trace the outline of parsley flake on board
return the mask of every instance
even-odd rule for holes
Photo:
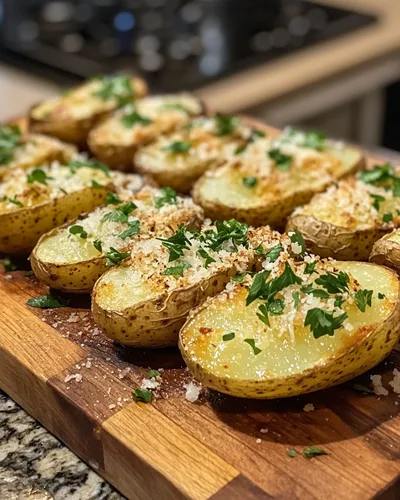
[[[108,177],[110,177],[110,170],[108,166],[98,160],[94,159],[90,159],[86,160],[72,160],[68,162],[66,166],[72,171],[70,172],[74,174],[81,168],[88,168],[101,171]]]
[[[130,128],[136,125],[145,126],[151,124],[152,120],[138,113],[134,106],[131,106],[126,109],[124,114],[121,118],[121,122],[126,128]]]
[[[96,78],[96,79],[101,81],[101,88],[94,92],[94,95],[104,101],[115,100],[118,107],[121,107],[131,102],[135,96],[135,92],[130,78],[123,76],[104,76]]]
[[[291,166],[292,162],[292,156],[286,155],[281,152],[279,148],[274,148],[270,150],[269,150],[267,154],[276,164],[279,170],[283,171],[284,172],[288,171]]]
[[[32,307],[45,309],[50,308],[60,308],[68,306],[69,301],[53,295],[48,294],[46,295],[42,295],[38,297],[32,298],[27,301],[27,305]]]
[[[357,383],[353,383],[351,387],[355,390],[358,390],[356,391],[372,394],[374,394],[374,391],[369,387],[362,384]]]
[[[160,189],[160,196],[156,197],[155,200],[155,207],[158,209],[162,208],[163,206],[168,204],[171,205],[176,205],[177,203],[177,194],[175,190],[170,187],[164,187]]]
[[[144,389],[135,389],[132,393],[132,397],[134,401],[139,402],[150,403],[152,400],[152,393],[150,390]]]
[[[81,225],[74,225],[69,228],[69,233],[75,235],[79,235],[79,237],[83,239],[87,239],[88,235],[87,233]]]
[[[250,177],[246,177],[242,178],[243,185],[248,188],[254,188],[257,184],[258,182],[258,178],[253,176],[248,176]]]
[[[46,185],[49,180],[53,180],[53,178],[47,175],[45,171],[40,168],[36,168],[30,172],[27,176],[27,183],[30,184],[34,183],[38,183]]]
[[[121,203],[122,201],[115,192],[108,192],[105,202],[105,204],[106,206],[112,204],[110,205],[115,205]]]
[[[101,240],[98,239],[93,242],[93,246],[96,247],[94,248],[100,252],[102,252],[102,244]]]
[[[286,452],[289,457],[291,458],[295,458],[297,455],[297,451],[294,449],[288,449]]]
[[[338,316],[334,317],[332,313],[319,308],[314,308],[309,310],[308,309],[304,322],[304,326],[309,326],[314,338],[319,338],[325,335],[333,336],[335,330],[340,328],[343,324],[347,317],[346,312]]]
[[[18,269],[18,266],[12,262],[10,258],[9,257],[5,257],[5,258],[0,259],[0,265],[2,265],[3,266],[5,271],[7,272],[14,271]]]
[[[106,262],[106,266],[112,266],[120,264],[120,262],[124,260],[130,256],[130,252],[120,252],[111,246],[110,249],[106,254],[105,252]]]
[[[0,127],[0,165],[4,165],[10,163],[13,157],[14,151],[20,144],[21,136],[21,132],[18,126],[14,125],[5,125]]]
[[[255,344],[255,340],[254,339],[246,338],[248,339],[244,339],[244,343],[245,342],[252,348],[254,355],[257,355],[262,352],[262,350],[258,348]]]
[[[133,202],[129,202],[116,208],[112,211],[107,213],[102,217],[101,222],[118,222],[123,223],[128,222],[128,217],[137,207]]]
[[[184,271],[184,270],[189,268],[192,266],[186,261],[182,261],[174,266],[167,268],[164,272],[163,270],[162,275],[167,275],[178,276],[183,277]]]
[[[183,256],[183,251],[191,246],[190,240],[187,237],[185,233],[187,229],[184,225],[180,225],[177,232],[172,236],[168,238],[156,238],[161,241],[163,246],[166,247],[169,253],[169,262],[172,262]]]
[[[356,304],[358,308],[361,312],[365,312],[367,306],[371,306],[372,302],[373,290],[372,290],[361,289],[356,292],[354,297],[355,297]]]
[[[147,376],[149,379],[154,378],[161,376],[161,375],[160,371],[152,369],[150,369],[147,374]]]
[[[310,459],[317,456],[323,455],[327,455],[328,453],[323,450],[322,449],[315,446],[312,446],[305,449],[304,448],[303,454],[305,458]]]
[[[117,236],[123,240],[125,240],[126,238],[130,238],[137,235],[139,233],[140,229],[140,221],[138,220],[134,220],[136,221],[128,222],[128,228]]]
[[[238,124],[238,121],[236,117],[227,115],[218,114],[214,116],[216,132],[218,136],[224,136],[232,134]]]
[[[229,332],[231,333],[227,333],[222,336],[222,340],[225,341],[229,341],[234,339],[235,337],[235,333],[233,332]]]
[[[188,152],[191,148],[192,146],[190,142],[186,141],[175,141],[162,149],[168,153],[175,154],[179,154]]]

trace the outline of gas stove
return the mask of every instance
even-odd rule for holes
[[[88,0],[63,1],[29,0],[22,2],[11,0],[0,0],[0,56],[6,60],[68,83],[100,73],[126,72],[143,74],[155,91],[176,91],[182,89],[195,89],[215,80],[330,40],[362,28],[376,21],[374,17],[309,1],[293,0]]]

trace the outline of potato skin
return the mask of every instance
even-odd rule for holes
[[[218,377],[192,360],[187,354],[185,339],[185,330],[189,328],[191,320],[197,313],[207,307],[207,303],[194,310],[180,331],[179,340],[179,348],[185,362],[196,379],[213,389],[232,396],[244,398],[270,399],[296,396],[325,389],[347,381],[361,374],[377,365],[388,355],[398,342],[399,338],[400,306],[400,289],[397,278],[392,271],[398,292],[396,305],[390,316],[382,323],[369,331],[361,332],[352,346],[342,350],[339,355],[333,355],[311,369],[305,370],[300,374],[267,380],[240,380]]]
[[[398,242],[389,240],[385,238],[382,238],[374,243],[369,259],[369,261],[377,264],[387,266],[399,272],[400,270],[400,246]]]
[[[43,234],[60,225],[78,216],[83,212],[90,211],[104,202],[107,196],[108,191],[113,188],[111,184],[98,188],[88,187],[30,208],[23,208],[12,211],[12,212],[0,213],[0,252],[12,254],[25,254],[30,252]]]
[[[179,330],[185,321],[187,315],[190,310],[203,302],[209,297],[213,296],[223,290],[230,279],[237,272],[234,267],[228,271],[219,272],[188,287],[175,289],[170,292],[164,292],[149,300],[143,301],[121,311],[105,310],[98,303],[97,296],[102,285],[99,280],[94,287],[92,297],[92,310],[95,321],[102,329],[106,336],[113,340],[122,344],[143,348],[158,348],[177,344]]]
[[[321,221],[312,217],[299,214],[293,214],[288,220],[286,231],[296,230],[302,233],[308,250],[312,253],[325,257],[332,257],[338,260],[368,260],[370,254],[375,241],[376,241],[389,231],[381,228],[373,228],[365,230],[352,230]]]

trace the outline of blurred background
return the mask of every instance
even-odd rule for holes
[[[332,136],[371,146],[379,146],[400,150],[400,9],[400,0],[157,0],[0,0],[0,120],[23,113],[29,105],[81,80],[97,74],[118,72],[145,76],[154,92],[172,92],[191,89],[204,98],[211,108],[219,111],[251,113],[277,126],[289,124],[323,130]]]

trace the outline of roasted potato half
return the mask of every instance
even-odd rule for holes
[[[89,148],[95,156],[113,168],[119,168],[125,170],[133,170],[132,162],[135,152],[141,147],[151,142],[160,135],[170,132],[182,125],[192,117],[201,114],[204,109],[202,102],[190,94],[182,93],[180,94],[154,95],[140,99],[135,103],[127,106],[91,130],[88,139]]]
[[[296,135],[285,133],[277,137],[261,137],[253,133],[247,141],[237,148],[223,166],[208,171],[196,183],[193,190],[193,197],[204,209],[207,217],[221,220],[232,217],[255,226],[266,224],[279,228],[283,228],[287,218],[297,206],[307,203],[315,193],[322,191],[337,179],[355,171],[363,164],[363,156],[359,150],[349,147],[338,147],[321,138],[313,143],[304,139],[308,134],[297,132]],[[302,142],[296,139],[299,135],[304,138]]]
[[[73,143],[81,147],[85,147],[87,138],[89,132],[98,121],[104,118],[117,109],[147,94],[147,85],[141,78],[130,78],[122,76],[105,76],[94,78],[60,96],[42,102],[32,107],[29,114],[29,131],[53,136],[65,141]]]
[[[104,203],[108,192],[114,188],[108,170],[100,169],[97,162],[74,160],[67,166],[55,162],[49,166],[33,168],[28,170],[16,169],[9,173],[5,182],[0,184],[0,252],[13,254],[18,253],[22,254],[30,252],[37,242],[41,235],[75,217]]]
[[[177,196],[175,192],[169,188],[159,189],[145,187],[134,196],[123,199],[111,192],[106,201],[107,205],[53,230],[42,236],[33,251],[30,258],[33,271],[40,280],[53,288],[72,293],[89,293],[96,281],[109,267],[120,263],[130,255],[129,251],[138,239],[142,240],[154,237],[170,237],[182,224],[192,229],[199,229],[203,220],[203,210],[194,204],[191,199]]]
[[[400,230],[396,230],[391,233],[387,234],[380,239],[375,242],[372,248],[369,260],[372,262],[390,267],[394,269],[399,272],[400,270]]]
[[[271,274],[258,274],[247,284],[242,284],[209,300],[192,312],[180,333],[179,346],[184,359],[194,376],[206,386],[224,393],[243,398],[278,398],[298,395],[326,388],[346,381],[370,369],[385,358],[398,341],[400,312],[399,297],[399,282],[395,273],[386,268],[367,263],[351,262],[317,262],[294,263],[287,260],[270,270]]]
[[[343,260],[368,260],[374,243],[384,235],[400,225],[400,200],[397,186],[400,181],[399,169],[386,164],[360,172],[357,176],[341,181],[338,185],[330,187],[326,192],[314,196],[309,204],[295,210],[288,220],[287,231],[295,229],[303,234],[307,247],[312,253],[316,253],[324,257],[332,257]]]
[[[170,186],[180,192],[188,193],[196,180],[209,168],[222,164],[231,156],[233,151],[242,144],[244,140],[252,134],[253,130],[237,117],[220,115],[207,117],[205,116],[193,119],[176,132],[158,137],[155,141],[139,150],[134,157],[134,166],[141,174],[150,176],[161,186]]]
[[[92,309],[95,321],[109,338],[123,344],[139,347],[161,347],[177,343],[178,332],[190,310],[203,302],[206,298],[214,295],[224,289],[231,277],[249,269],[255,261],[254,245],[258,246],[261,241],[279,241],[279,235],[272,233],[269,228],[248,231],[247,226],[233,221],[227,221],[214,227],[207,226],[200,232],[191,232],[182,226],[173,236],[167,239],[154,239],[139,241],[133,246],[131,260],[125,265],[111,269],[98,280],[92,293]]]
[[[77,154],[77,149],[72,145],[64,143],[54,138],[38,134],[23,134],[17,125],[0,125],[0,180],[16,167],[25,170],[31,167],[52,162],[53,161],[68,162],[73,156]]]

